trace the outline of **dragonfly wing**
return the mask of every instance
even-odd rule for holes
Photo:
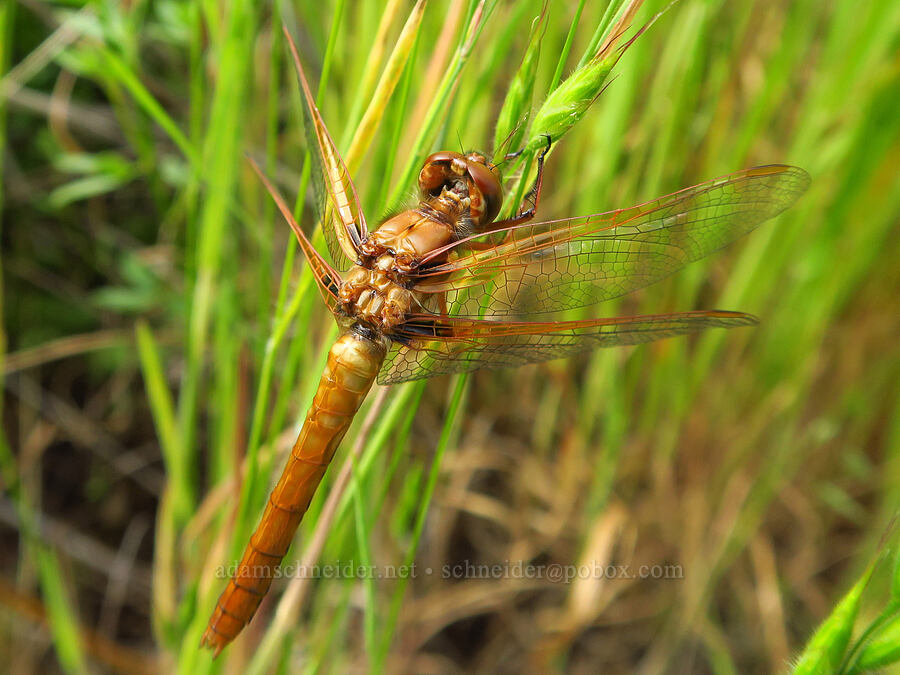
[[[452,251],[449,261],[430,266],[425,258],[415,290],[431,293],[444,293],[454,316],[493,316],[537,314],[580,307],[614,298],[661,280],[690,262],[698,260],[723,247],[790,207],[808,187],[809,177],[804,170],[782,164],[749,169],[691,187],[638,206],[600,214],[517,226],[457,241],[431,257]],[[508,239],[494,247],[481,250],[466,249],[465,243],[503,234]]]
[[[327,245],[335,267],[342,271],[348,269],[358,259],[360,243],[368,236],[367,226],[354,185],[342,158],[329,134],[317,107],[302,69],[296,47],[286,28],[285,35],[291,51],[305,104],[302,108],[305,134],[310,156],[313,163],[311,174],[316,200],[316,216],[320,217]]]
[[[597,348],[639,344],[714,327],[736,327],[756,324],[756,318],[745,313],[713,310],[670,314],[555,322],[506,322],[421,314],[412,316],[392,335],[396,343],[387,356],[378,378],[379,384],[391,384],[434,376],[440,374],[467,372],[483,368],[503,368],[561,358]]]
[[[339,274],[328,264],[311,243],[293,216],[292,212],[281,195],[264,174],[256,162],[251,159],[250,163],[279,209],[293,231],[313,272],[321,295],[331,311],[335,312],[337,308],[339,287],[342,280]]]

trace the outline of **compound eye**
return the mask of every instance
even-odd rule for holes
[[[454,175],[451,168],[454,161],[462,157],[458,152],[442,151],[433,154],[426,158],[418,178],[418,186],[422,195],[438,195],[442,188]]]
[[[472,210],[473,219],[480,225],[486,225],[493,221],[499,213],[503,200],[501,180],[496,170],[490,168],[482,162],[474,161],[470,155],[468,163],[468,172],[473,185],[481,195],[482,203],[476,203],[478,199],[473,199]]]

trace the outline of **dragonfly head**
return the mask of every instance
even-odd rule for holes
[[[499,212],[503,199],[500,173],[496,167],[490,164],[485,156],[477,152],[463,154],[451,151],[442,151],[431,155],[425,161],[418,179],[418,184],[421,195],[425,200],[437,197],[446,189],[470,198],[469,216],[477,228],[483,228],[493,221]]]

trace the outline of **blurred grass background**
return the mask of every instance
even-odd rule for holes
[[[131,672],[459,671],[739,673],[782,671],[875,555],[898,505],[900,264],[900,5],[888,2],[683,0],[672,7],[621,57],[609,88],[548,158],[541,211],[547,219],[630,205],[735,169],[777,161],[799,165],[812,174],[812,187],[794,208],[737,244],[652,288],[586,312],[595,316],[715,308],[749,311],[761,317],[761,325],[461,379],[441,378],[373,393],[346,439],[287,560],[417,566],[415,579],[281,580],[247,630],[215,664],[196,645],[224,580],[215,572],[239,551],[302,420],[334,331],[291,237],[244,159],[249,152],[292,197],[304,184],[300,101],[280,30],[282,16],[294,34],[330,133],[347,153],[413,2],[45,2],[0,3],[0,148],[2,155],[3,398],[0,656],[12,672],[112,670]],[[395,91],[349,164],[371,225],[412,187],[399,179],[425,152],[441,148],[492,148],[495,120],[542,3],[434,1],[425,6]],[[607,14],[605,3],[552,2],[547,10],[532,108],[579,63]],[[536,563],[680,566],[677,579],[445,579],[445,565]],[[353,453],[349,484],[319,552],[313,535],[330,486]],[[890,582],[877,572],[863,596],[860,624],[880,612]],[[647,1],[626,38],[668,3]],[[446,104],[425,114],[458,65]]]

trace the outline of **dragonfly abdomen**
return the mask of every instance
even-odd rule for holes
[[[341,336],[332,347],[315,396],[285,469],[271,494],[260,522],[250,540],[234,575],[218,600],[217,605],[201,641],[203,645],[213,648],[217,654],[236,637],[253,616],[268,589],[335,451],[349,427],[355,414],[375,380],[385,356],[384,344],[350,330]]]

